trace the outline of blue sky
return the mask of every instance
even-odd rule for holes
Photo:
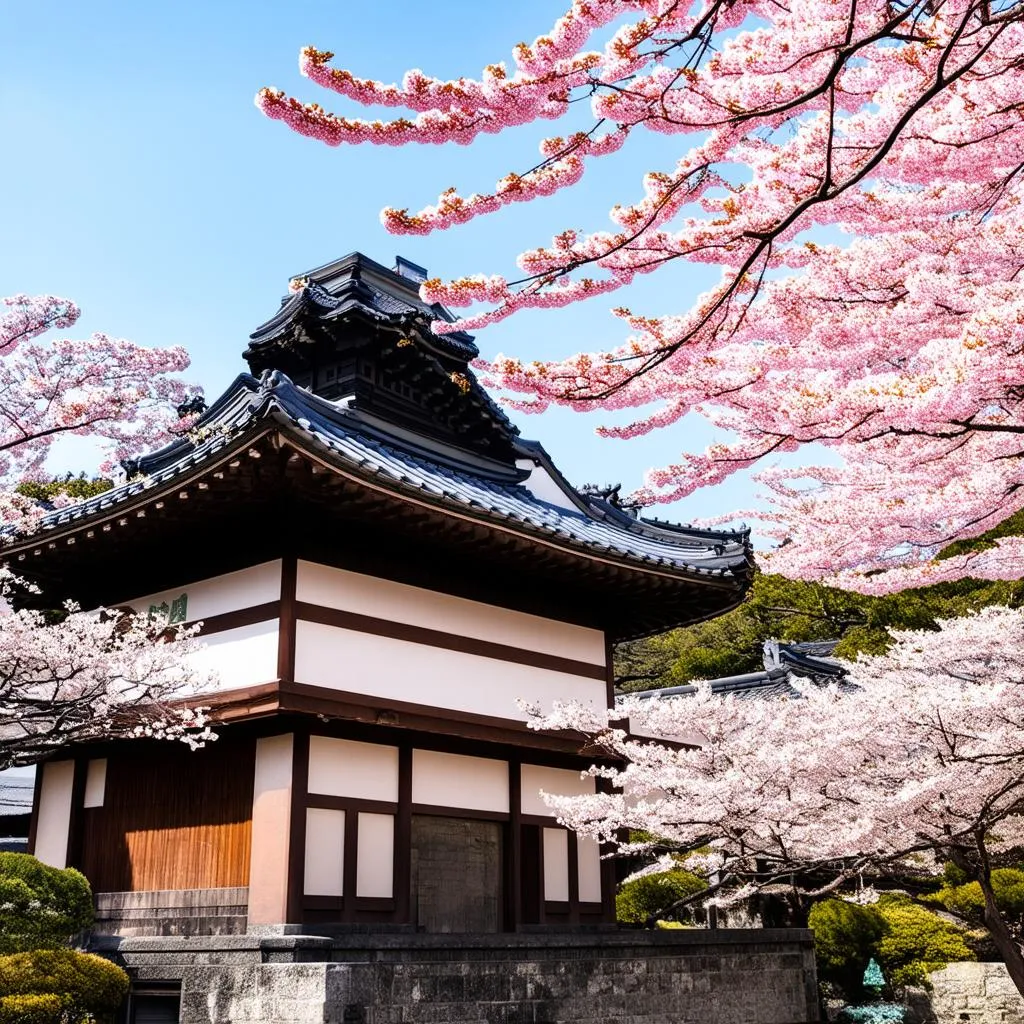
[[[274,311],[290,277],[356,249],[388,265],[398,252],[444,277],[479,271],[515,274],[514,255],[564,228],[605,229],[611,204],[638,196],[644,170],[670,167],[685,143],[681,139],[643,138],[595,169],[574,192],[514,208],[465,227],[425,238],[392,238],[379,223],[384,205],[422,207],[450,184],[465,192],[490,189],[498,176],[531,166],[543,130],[527,127],[465,147],[332,149],[297,136],[256,112],[252,96],[268,84],[339,111],[345,102],[298,76],[297,53],[306,43],[336,52],[340,66],[391,82],[412,66],[440,76],[475,75],[485,63],[507,58],[513,44],[548,29],[564,0],[521,0],[514,4],[486,4],[473,0],[391,0],[387,5],[319,0],[147,3],[36,0],[6,5],[0,48],[0,137],[3,141],[4,243],[0,248],[0,294],[52,292],[73,298],[84,310],[75,334],[101,330],[149,345],[183,344],[194,358],[190,376],[214,397],[243,366],[240,355],[249,333]],[[485,356],[501,351],[530,359],[604,347],[624,334],[608,307],[625,303],[646,314],[681,310],[717,276],[706,268],[670,267],[621,294],[560,311],[529,312],[477,335]],[[540,438],[571,481],[640,483],[644,469],[705,446],[712,434],[694,417],[647,438],[627,442],[599,439],[592,431],[607,415],[558,411],[517,419],[525,436]],[[653,513],[681,520],[752,505],[755,487],[744,477]]]

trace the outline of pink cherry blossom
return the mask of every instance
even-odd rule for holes
[[[267,88],[256,99],[263,113],[327,144],[469,144],[480,135],[567,117],[576,99],[590,103],[592,128],[546,137],[538,155],[477,193],[452,188],[418,211],[385,209],[382,220],[392,232],[425,234],[583,184],[590,162],[612,156],[645,129],[679,139],[676,162],[628,183],[606,226],[559,231],[519,257],[520,280],[487,273],[423,285],[422,296],[466,313],[437,331],[479,329],[527,309],[557,308],[620,291],[641,275],[678,260],[719,266],[719,283],[671,316],[617,308],[627,335],[621,346],[556,361],[497,356],[488,365],[490,384],[504,387],[519,408],[536,411],[552,404],[633,412],[632,422],[603,432],[626,439],[700,413],[720,430],[722,442],[650,473],[638,497],[647,502],[670,502],[750,467],[759,471],[771,504],[765,527],[786,545],[771,557],[772,569],[876,593],[969,572],[1011,579],[1024,574],[1024,548],[1006,541],[979,558],[935,562],[934,556],[948,541],[976,536],[1024,506],[1020,437],[1024,434],[1024,162],[1024,0],[947,0],[927,8],[882,0],[738,0],[574,0],[550,30],[475,76],[444,81],[418,70],[389,85],[334,66],[332,54],[307,47],[299,62],[304,75],[348,105],[399,109],[398,117],[374,120],[336,114]],[[822,444],[841,455],[845,468],[774,469],[774,457]]]
[[[844,890],[892,869],[912,874],[938,873],[947,859],[957,862],[989,892],[988,868],[995,857],[1024,846],[1024,700],[1024,611],[990,607],[975,616],[942,622],[938,631],[898,632],[890,653],[851,663],[845,692],[804,682],[802,699],[771,699],[714,695],[704,686],[694,697],[626,698],[612,715],[588,705],[565,704],[533,719],[534,728],[577,730],[622,766],[590,769],[607,783],[606,791],[583,797],[547,796],[563,824],[629,854],[638,848],[622,840],[623,828],[652,834],[660,851],[714,856],[711,897],[726,902],[765,889],[815,895]],[[1024,992],[1024,959],[993,903],[984,917],[1017,986]],[[644,736],[690,737],[689,747],[652,741]]]

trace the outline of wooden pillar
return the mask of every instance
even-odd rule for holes
[[[292,841],[293,778],[294,766],[294,737],[290,734],[259,738],[256,747],[249,882],[249,925],[271,925],[288,923],[289,909],[290,856]]]
[[[504,931],[517,931],[522,919],[523,912],[522,881],[523,866],[522,859],[522,827],[521,764],[518,759],[512,759],[508,762],[509,818],[509,837],[506,858],[506,878]]]
[[[400,923],[413,923],[414,917],[411,901],[412,785],[412,746],[402,746],[399,750],[398,781],[398,804],[395,822],[394,855],[394,875],[393,879],[396,921]]]
[[[305,874],[306,818],[310,745],[308,730],[293,734],[292,756],[291,799],[289,819],[289,834],[287,898],[286,923],[302,924]]]

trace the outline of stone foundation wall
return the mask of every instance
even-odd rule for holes
[[[302,936],[175,940],[125,940],[111,953],[139,982],[181,980],[181,1024],[456,1024],[815,1024],[818,1013],[811,932],[790,930],[689,930],[672,932],[620,932],[487,936],[373,935],[321,938]]]
[[[908,997],[909,1019],[913,1024],[1024,1024],[1024,1001],[1010,979],[1004,964],[964,962],[950,964],[945,968],[928,975],[933,988],[929,993],[921,990],[912,992]]]
[[[93,931],[98,935],[114,935],[130,937],[151,936],[240,935],[246,932],[248,905],[248,887],[185,890],[99,893],[95,897],[96,913]]]

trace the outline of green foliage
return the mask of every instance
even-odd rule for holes
[[[976,960],[975,955],[968,942],[965,931],[905,897],[891,895],[880,898],[877,908],[886,925],[886,932],[879,942],[875,953],[890,984],[896,986],[927,984],[927,974],[952,962]]]
[[[929,898],[947,910],[969,921],[981,923],[984,909],[984,899],[979,882],[967,882],[962,873],[947,870],[945,885]],[[1024,871],[1010,867],[992,870],[991,881],[998,908],[1008,920],[1019,919],[1024,915]]]
[[[833,983],[838,986],[848,999],[860,999],[863,994],[865,973],[886,931],[886,922],[874,906],[861,906],[838,899],[830,899],[816,903],[811,909],[808,922],[814,932],[816,957],[819,980]]]
[[[24,994],[18,995],[0,996],[0,1024],[63,1024],[65,1004],[61,997],[53,994]]]
[[[64,945],[76,934],[91,925],[93,918],[92,893],[84,876],[74,869],[57,869],[44,864],[28,854],[0,852],[0,954],[52,948]]]
[[[836,899],[822,901],[812,906],[808,924],[814,930],[819,979],[837,985],[848,999],[856,1001],[865,997],[865,972],[873,957],[881,967],[884,980],[894,987],[927,984],[927,974],[952,962],[976,959],[965,931],[904,896],[892,894],[882,896],[876,905],[862,907]]]
[[[101,957],[68,949],[48,949],[0,956],[0,1024],[86,1024],[118,1010],[128,992],[129,979],[123,970]]]
[[[669,920],[675,919],[676,913],[667,910],[673,903],[697,893],[707,888],[706,882],[695,874],[679,869],[648,875],[623,883],[616,897],[616,912],[617,920],[624,923],[643,924],[655,917],[665,917]]]
[[[616,652],[616,679],[625,691],[684,684],[694,679],[711,678],[762,670],[763,644],[768,639],[799,642],[839,639],[835,655],[853,660],[858,654],[883,654],[891,642],[888,629],[934,629],[936,619],[961,616],[989,605],[1024,606],[1024,581],[980,581],[967,579],[880,597],[868,597],[804,581],[789,580],[777,575],[758,573],[743,605],[710,621],[620,646]],[[1015,532],[1024,532],[1023,523]]]
[[[75,477],[69,472],[63,475],[40,481],[24,481],[16,486],[15,492],[36,501],[50,501],[58,495],[66,495],[71,498],[84,500],[105,492],[113,487],[113,481],[105,478],[87,478],[84,472]]]

